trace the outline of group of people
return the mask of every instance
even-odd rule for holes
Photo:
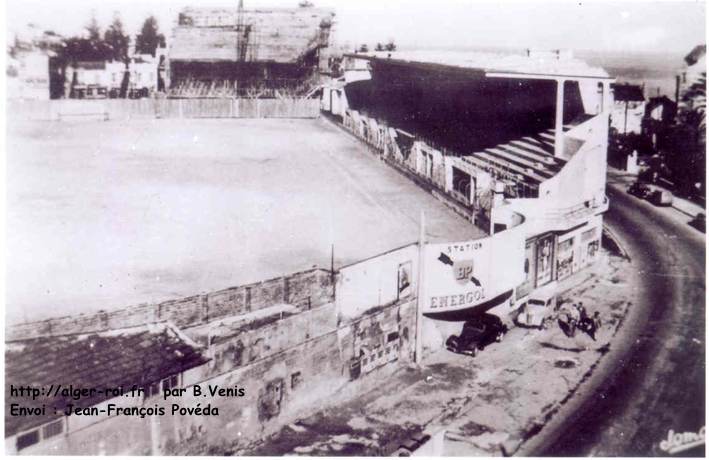
[[[589,316],[582,302],[578,302],[571,305],[562,307],[558,319],[559,326],[568,337],[574,337],[578,329],[586,333],[595,341],[596,339],[595,334],[601,327],[601,322],[600,313],[597,311],[593,313],[593,316]]]

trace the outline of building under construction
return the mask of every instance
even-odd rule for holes
[[[335,12],[306,5],[295,8],[245,9],[241,1],[237,8],[186,8],[179,15],[177,23],[173,31],[169,54],[170,94],[178,96],[227,96],[276,97],[280,95],[306,95],[312,88],[317,78],[319,69],[326,69],[327,51]]]

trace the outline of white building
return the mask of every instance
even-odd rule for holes
[[[131,56],[127,66],[124,62],[116,61],[80,61],[68,67],[66,73],[66,89],[65,94],[70,97],[83,98],[93,98],[116,97],[122,85],[126,71],[129,77],[127,89],[130,97],[146,97],[158,90],[158,59],[148,54],[142,54]]]
[[[34,49],[30,51],[24,51],[18,52],[14,58],[9,57],[7,63],[7,97],[13,99],[48,100],[50,97],[50,79],[49,54],[38,49]]]
[[[611,127],[615,129],[619,134],[628,134],[633,133],[638,134],[642,134],[642,121],[645,115],[646,103],[642,86],[627,84],[615,84],[613,88],[614,105],[611,115]]]
[[[424,314],[433,319],[460,321],[478,312],[513,304],[543,286],[550,286],[593,263],[598,258],[602,231],[602,215],[609,207],[605,194],[609,115],[613,107],[612,78],[604,71],[560,53],[503,56],[485,53],[391,52],[345,55],[345,78],[323,89],[322,110],[330,114],[374,149],[388,163],[432,189],[433,194],[491,235],[480,240],[427,246]],[[465,268],[477,279],[474,285],[455,277],[455,270]]]

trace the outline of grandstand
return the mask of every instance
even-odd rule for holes
[[[318,69],[325,69],[331,28],[333,24],[334,13],[329,10],[309,7],[246,10],[241,3],[238,8],[186,8],[179,15],[177,24],[173,31],[169,55],[170,83],[168,94],[173,97],[279,97],[285,93],[289,96],[305,96],[317,85]]]

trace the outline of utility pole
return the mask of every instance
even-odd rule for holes
[[[422,360],[422,349],[423,319],[424,293],[425,251],[425,213],[421,208],[420,217],[419,250],[418,273],[416,308],[415,352],[414,362],[419,365]]]

